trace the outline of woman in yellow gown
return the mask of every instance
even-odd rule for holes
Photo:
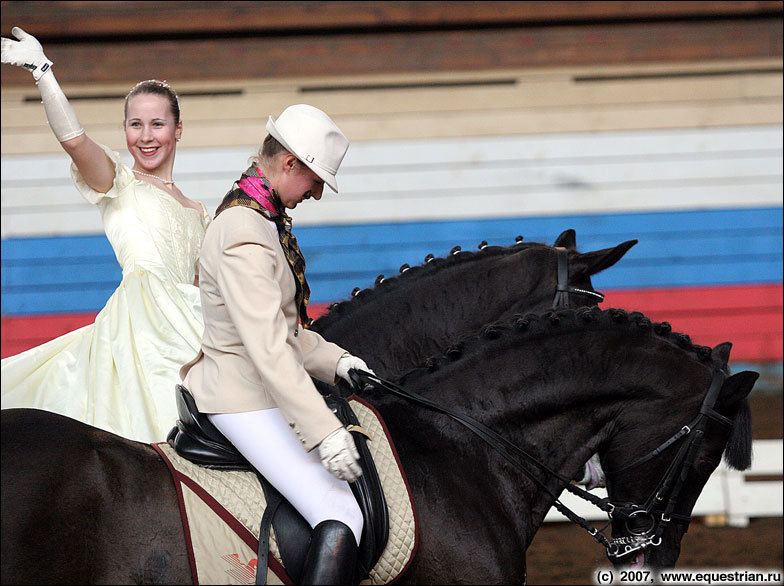
[[[78,191],[100,211],[107,237],[123,270],[122,281],[96,317],[95,322],[22,353],[2,360],[2,408],[37,408],[59,413],[133,440],[149,442],[163,441],[177,419],[174,391],[180,366],[193,358],[199,350],[203,328],[195,265],[209,217],[204,205],[186,198],[171,179],[177,143],[182,133],[178,97],[167,83],[151,80],[138,83],[126,97],[124,123],[127,147],[134,160],[132,169],[120,162],[119,154],[89,139],[52,73],[51,66],[36,38],[14,27],[14,39],[2,38],[2,62],[31,69],[40,91],[50,127],[72,160],[71,173]]]

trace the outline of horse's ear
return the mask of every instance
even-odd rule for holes
[[[568,249],[576,249],[576,233],[574,229],[568,229],[564,231],[557,237],[553,246],[556,247],[562,247]]]
[[[626,253],[629,249],[635,245],[638,241],[637,239],[624,242],[614,247],[580,254],[579,257],[580,262],[585,266],[585,274],[589,276],[596,274],[616,264]]]
[[[719,396],[718,403],[728,411],[732,411],[734,407],[737,407],[738,402],[746,398],[750,393],[759,377],[759,373],[754,371],[742,371],[728,377],[723,384]]]
[[[712,358],[722,364],[727,364],[729,360],[732,343],[730,342],[726,342],[719,344],[712,349],[711,354]]]

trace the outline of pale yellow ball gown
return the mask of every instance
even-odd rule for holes
[[[199,250],[210,218],[203,204],[201,211],[184,207],[164,191],[135,177],[116,152],[104,147],[116,168],[114,186],[104,195],[90,189],[73,164],[71,171],[76,186],[83,196],[100,209],[106,234],[123,271],[122,281],[92,323],[25,352],[2,360],[2,408],[31,407],[56,412],[134,440],[148,442],[163,441],[177,419],[174,389],[179,380],[178,368],[195,357],[200,347],[203,328],[198,287],[193,284]]]

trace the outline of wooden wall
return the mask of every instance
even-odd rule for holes
[[[180,92],[186,129],[180,148],[218,147],[256,144],[264,137],[266,118],[292,103],[307,102],[328,111],[353,141],[396,139],[761,124],[781,121],[782,48],[782,1],[714,2],[456,2],[452,1],[384,2],[34,2],[2,1],[1,31],[7,37],[15,24],[38,36],[53,63],[55,73],[93,139],[123,151],[124,145],[120,125],[122,98],[137,80],[153,78],[166,79]],[[45,121],[38,93],[27,72],[17,67],[2,66],[2,154],[61,152]]]
[[[288,104],[305,102],[326,110],[353,141],[524,134],[760,124],[782,121],[782,73],[780,59],[766,58],[756,60],[570,67],[543,69],[443,72],[430,74],[426,85],[414,74],[391,74],[322,78],[242,79],[209,83],[199,80],[172,83],[181,96],[184,131],[179,148],[224,147],[259,144],[265,135],[267,116],[279,114]],[[29,80],[26,85],[2,89],[2,154],[62,152],[47,123],[37,89]],[[125,148],[121,125],[123,98],[131,84],[62,84],[90,137],[121,151]]]
[[[2,36],[9,36],[12,25],[21,27],[41,39],[62,83],[112,83],[151,78],[217,80],[454,71],[587,65],[767,58],[782,55],[782,1],[560,2],[367,1],[299,2],[34,2],[2,1]],[[29,75],[22,70],[3,70],[3,87],[29,84]]]

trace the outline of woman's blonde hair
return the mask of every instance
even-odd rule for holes
[[[174,117],[175,125],[179,124],[180,120],[180,106],[178,97],[175,91],[166,81],[161,81],[152,79],[139,82],[129,91],[125,98],[124,109],[124,115],[126,120],[128,115],[128,106],[130,98],[143,94],[151,94],[163,96],[169,101],[171,111]]]
[[[270,161],[282,152],[288,152],[288,150],[276,139],[271,135],[268,134],[264,140],[257,154],[249,158],[249,164],[257,164],[261,161]]]

